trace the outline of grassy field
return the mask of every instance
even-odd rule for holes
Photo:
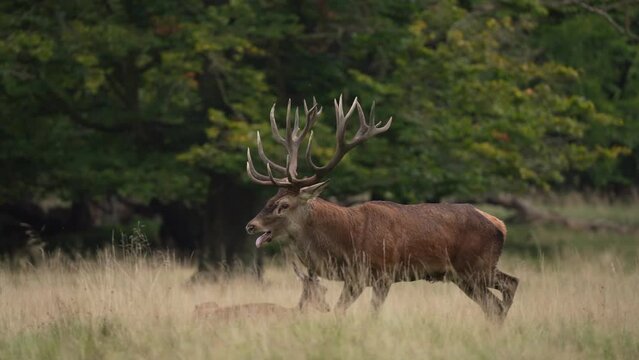
[[[520,277],[521,283],[508,319],[502,327],[485,320],[479,308],[451,284],[418,282],[395,284],[381,313],[375,316],[369,311],[370,288],[342,318],[331,313],[302,315],[289,318],[246,319],[228,322],[194,318],[193,305],[212,300],[224,305],[254,302],[270,302],[293,307],[296,303],[302,287],[289,267],[267,266],[263,283],[248,276],[237,275],[213,284],[185,285],[195,269],[178,264],[169,257],[132,255],[122,258],[107,250],[96,260],[68,263],[58,258],[49,259],[47,264],[36,269],[16,271],[0,268],[0,359],[140,359],[301,358],[369,358],[548,359],[634,359],[639,357],[639,268],[636,253],[638,238],[628,235],[577,233],[555,228],[514,229],[512,243],[502,258],[500,269]],[[324,281],[329,288],[328,299],[333,304],[338,297],[341,283]],[[631,222],[638,220],[639,212],[619,211],[610,204],[610,211]],[[531,250],[520,251],[520,243],[529,244]]]

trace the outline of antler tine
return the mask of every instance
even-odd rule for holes
[[[344,114],[343,101],[343,97],[341,94],[337,106],[336,112],[337,130],[336,134],[337,140],[337,146],[342,147],[346,144],[345,140],[346,126],[348,120],[354,111],[359,105],[357,97],[356,96],[350,108],[346,114]]]
[[[310,137],[306,152],[306,159],[309,165],[315,172],[315,177],[320,178],[324,176],[332,170],[346,154],[349,151],[357,145],[378,134],[387,131],[392,123],[392,116],[389,120],[383,127],[377,127],[374,121],[374,115],[371,115],[371,122],[367,122],[365,115],[357,98],[355,98],[348,112],[344,114],[342,95],[338,100],[334,100],[337,126],[336,133],[336,147],[334,156],[328,163],[322,166],[318,166],[312,161],[311,154],[311,143],[312,139]],[[350,141],[345,141],[346,123],[351,114],[357,109],[360,125],[359,129]],[[374,103],[371,108],[371,114],[374,109]]]
[[[272,183],[270,180],[266,181],[264,181],[260,180],[253,176],[253,175],[251,172],[250,165],[248,161],[247,160],[246,167],[247,173],[252,181],[258,184],[263,185],[272,185]]]
[[[374,113],[375,105],[375,101],[373,101],[369,114],[369,124],[372,129],[373,129],[374,135],[376,135],[382,133],[386,131],[390,128],[391,125],[393,120],[392,115],[389,119],[385,125],[381,127],[378,127],[381,125],[381,121],[377,123],[375,121],[375,111]]]
[[[313,101],[312,106],[309,110],[306,106],[306,101],[304,100],[305,107],[305,111],[307,115],[314,109],[312,108],[318,108],[317,113],[317,115],[321,114],[322,108],[322,107],[318,105],[316,98],[313,95],[312,99]]]
[[[287,107],[286,116],[286,142],[289,143],[291,142],[292,134],[292,130],[290,126],[290,121],[291,103],[291,99],[289,98]]]
[[[316,110],[310,126],[309,127],[309,128],[313,128],[312,127],[317,120],[318,120],[320,115],[322,114],[323,108],[317,102],[316,98],[314,96],[313,99],[313,108],[316,108]]]
[[[271,109],[270,114],[270,121],[273,138],[280,144],[285,146],[286,142],[279,132],[275,118],[275,103],[274,103]]]
[[[378,127],[381,125],[381,121],[377,123],[375,123],[375,113],[374,115],[375,102],[373,101],[370,112],[370,125],[374,134],[372,135],[376,135],[384,132],[388,130],[392,124],[393,118],[392,116],[390,117],[385,125],[381,127]]]
[[[309,118],[310,112],[308,108],[307,103],[305,99],[303,99],[304,113],[305,111],[306,121],[304,126],[304,130],[303,128],[299,137],[303,137],[302,138],[306,135],[307,130],[309,127]],[[313,111],[315,107],[315,103],[311,108],[311,111]]]
[[[305,99],[303,101],[305,112],[306,113],[308,114],[310,110],[307,105],[307,103]],[[311,109],[317,105],[319,105],[318,104],[315,97],[312,98],[313,101]]]
[[[356,96],[355,98],[351,106],[351,107],[348,112],[345,116],[346,119],[350,118],[350,117],[357,106],[359,106],[358,98]]]
[[[305,100],[304,103],[306,118],[306,122],[304,127],[297,138],[299,140],[303,139],[312,128],[318,119],[320,114],[321,114],[322,108],[318,106],[318,105],[313,97],[314,104],[309,110]]]
[[[305,154],[305,158],[309,166],[315,170],[321,168],[314,164],[311,156],[311,152],[313,136],[313,132],[311,129],[309,137]]]
[[[360,104],[358,102],[356,105],[357,108],[360,125],[360,126],[354,138],[356,138],[364,134],[369,131],[370,127],[369,124],[367,124],[365,116]]]
[[[276,170],[282,173],[286,173],[286,169],[285,167],[280,165],[269,159],[266,155],[264,151],[263,146],[261,139],[260,133],[261,132],[257,131],[257,141],[258,153],[263,162],[269,164]]]
[[[375,135],[382,133],[388,130],[392,124],[393,120],[393,117],[391,116],[385,125],[381,127],[375,127]],[[381,125],[381,122],[380,123]]]
[[[281,180],[274,178],[270,165],[270,164],[267,163],[267,168],[268,176],[272,184],[277,186],[284,187],[292,185],[291,183],[286,181],[287,180]]]
[[[259,132],[257,141],[259,157],[267,164],[268,177],[257,172],[250,157],[247,167],[247,171],[252,180],[262,184],[267,180],[272,184],[282,187],[288,187],[293,185],[297,181],[296,177],[297,173],[297,151],[299,147],[299,141],[302,139],[294,139],[294,133],[298,133],[299,123],[299,116],[297,108],[296,110],[295,129],[291,128],[291,99],[289,99],[287,104],[286,123],[286,135],[284,138],[280,133],[275,118],[275,103],[271,109],[270,115],[271,129],[275,140],[286,148],[287,158],[286,166],[282,166],[269,159],[266,155],[264,151]],[[273,176],[272,168],[287,175],[285,179],[278,179]]]
[[[371,127],[375,127],[379,125],[375,123],[375,115],[374,111],[375,107],[375,101],[373,101],[371,107],[369,114],[369,122]]]
[[[341,94],[338,100],[334,99],[334,104],[336,116],[336,138],[335,153],[333,158],[328,163],[323,166],[318,166],[314,164],[310,156],[311,139],[309,139],[309,143],[307,147],[307,160],[310,166],[316,173],[320,177],[331,171],[337,164],[349,149],[348,143],[345,142],[346,122],[358,104],[357,98],[355,98],[347,114],[344,114],[343,101],[343,97]]]
[[[247,148],[247,162],[246,166],[247,172],[251,180],[259,184],[265,185],[269,185],[273,184],[270,179],[270,178],[258,172],[257,171],[254,166],[250,152],[250,148]]]
[[[291,129],[290,126],[289,114],[291,106],[291,100],[289,99],[287,111],[287,158],[287,171],[286,173],[290,183],[292,184],[297,181],[297,167],[299,146],[302,139],[296,136],[299,131],[299,110],[296,106],[295,113],[294,128]]]
[[[322,107],[318,105],[315,97],[313,97],[313,104],[309,110],[306,100],[303,100],[305,114],[306,116],[306,121],[305,126],[300,137],[304,137],[312,127],[314,123],[318,118],[322,111]]]
[[[335,111],[336,115],[336,147],[338,150],[342,148],[343,145],[344,135],[346,127],[345,128],[346,119],[344,115],[343,110],[342,95],[340,95],[339,100],[340,101],[334,100]]]
[[[296,170],[297,164],[296,165],[297,159],[297,154],[295,156],[295,164],[291,165],[291,155],[287,153],[286,160],[286,175],[288,179],[288,181],[292,184],[295,182],[296,178],[295,179],[296,174]],[[295,151],[297,152],[297,148]]]
[[[336,116],[336,121],[338,125],[340,121],[341,108],[340,104],[337,99],[334,99],[334,104]],[[340,100],[341,102],[341,98],[340,96]]]
[[[388,118],[388,120],[384,126],[380,127],[378,126],[382,124],[382,122],[381,121],[376,124],[375,121],[375,103],[373,100],[373,105],[371,106],[370,119],[370,123],[372,130],[373,134],[370,136],[380,134],[388,130],[393,123],[393,118],[392,116]]]
[[[313,101],[314,103],[310,110],[304,100],[306,123],[303,129],[300,130],[299,109],[297,106],[295,110],[295,120],[293,129],[287,132],[286,147],[288,155],[287,160],[286,173],[288,180],[291,184],[304,184],[310,181],[308,177],[301,180],[297,178],[297,168],[298,164],[299,148],[307,133],[314,125],[318,117],[320,110],[314,97]]]
[[[298,134],[300,129],[299,125],[300,121],[299,114],[299,107],[296,107],[295,110],[295,118],[294,125],[292,133],[293,133],[292,137],[297,137]]]
[[[391,116],[384,126],[380,127],[381,122],[377,124],[375,122],[375,116],[373,111],[376,104],[373,102],[370,113],[370,118],[368,122],[366,121],[364,113],[359,104],[357,104],[358,112],[360,119],[360,128],[356,134],[351,141],[347,145],[349,149],[366,140],[376,135],[384,132],[388,130],[392,123],[392,118]]]

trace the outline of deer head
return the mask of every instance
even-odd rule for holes
[[[309,215],[309,203],[318,196],[327,185],[327,181],[322,181],[347,153],[359,144],[376,135],[387,131],[392,123],[392,116],[383,126],[375,121],[373,102],[368,121],[356,97],[346,114],[344,110],[342,96],[334,102],[336,121],[336,144],[334,156],[328,163],[322,166],[316,165],[311,157],[311,153],[313,133],[312,128],[318,119],[322,109],[313,98],[313,105],[309,108],[304,100],[304,109],[306,120],[303,128],[300,128],[299,109],[295,108],[294,123],[291,127],[291,101],[288,102],[286,117],[286,134],[282,137],[275,119],[275,103],[270,112],[270,121],[272,133],[276,142],[284,146],[286,153],[286,165],[280,165],[268,158],[264,151],[259,131],[257,135],[258,154],[266,166],[267,175],[258,172],[253,164],[250,149],[247,149],[247,172],[252,181],[262,185],[277,186],[279,190],[276,195],[269,199],[264,208],[247,224],[246,229],[249,234],[261,233],[256,242],[257,248],[275,239],[282,240],[288,237],[301,226]],[[299,148],[308,134],[305,157],[308,167],[313,171],[313,175],[300,178],[297,171]],[[347,121],[356,110],[359,118],[359,129],[349,142],[345,139]],[[282,176],[277,178],[273,174],[274,170]]]
[[[303,291],[298,304],[298,308],[302,311],[305,311],[309,307],[321,312],[326,312],[330,311],[330,306],[326,301],[325,296],[327,291],[326,287],[320,284],[320,278],[315,276],[310,276],[300,271],[295,262],[293,262],[293,267],[296,274],[299,279],[303,284]]]

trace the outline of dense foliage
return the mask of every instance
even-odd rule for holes
[[[370,190],[374,197],[405,201],[437,200],[446,197],[478,199],[494,192],[522,192],[532,188],[587,187],[620,190],[635,185],[639,178],[639,9],[631,2],[590,1],[590,2],[497,1],[156,1],[139,3],[123,0],[61,2],[12,1],[0,5],[0,203],[8,214],[13,205],[27,202],[41,206],[44,199],[97,206],[116,199],[139,214],[158,214],[166,224],[177,212],[192,211],[201,219],[192,226],[200,229],[187,236],[228,245],[212,251],[217,260],[234,256],[227,242],[219,237],[236,238],[238,231],[218,230],[226,218],[240,223],[259,205],[258,186],[250,185],[244,175],[245,147],[254,145],[256,129],[268,134],[268,111],[275,101],[280,119],[288,97],[297,104],[314,96],[324,105],[324,114],[316,132],[315,156],[320,159],[329,159],[333,143],[332,99],[343,93],[349,102],[356,95],[368,107],[376,100],[377,118],[395,117],[393,128],[380,139],[375,139],[346,157],[333,176],[332,195],[345,195]],[[244,194],[245,207],[225,208],[219,204],[233,194]],[[281,150],[269,140],[266,149],[281,160]],[[87,227],[102,224],[93,217]]]

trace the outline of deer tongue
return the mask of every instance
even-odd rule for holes
[[[256,240],[255,244],[257,248],[261,247],[262,245],[271,241],[272,239],[272,235],[270,231],[267,232],[259,236]]]

